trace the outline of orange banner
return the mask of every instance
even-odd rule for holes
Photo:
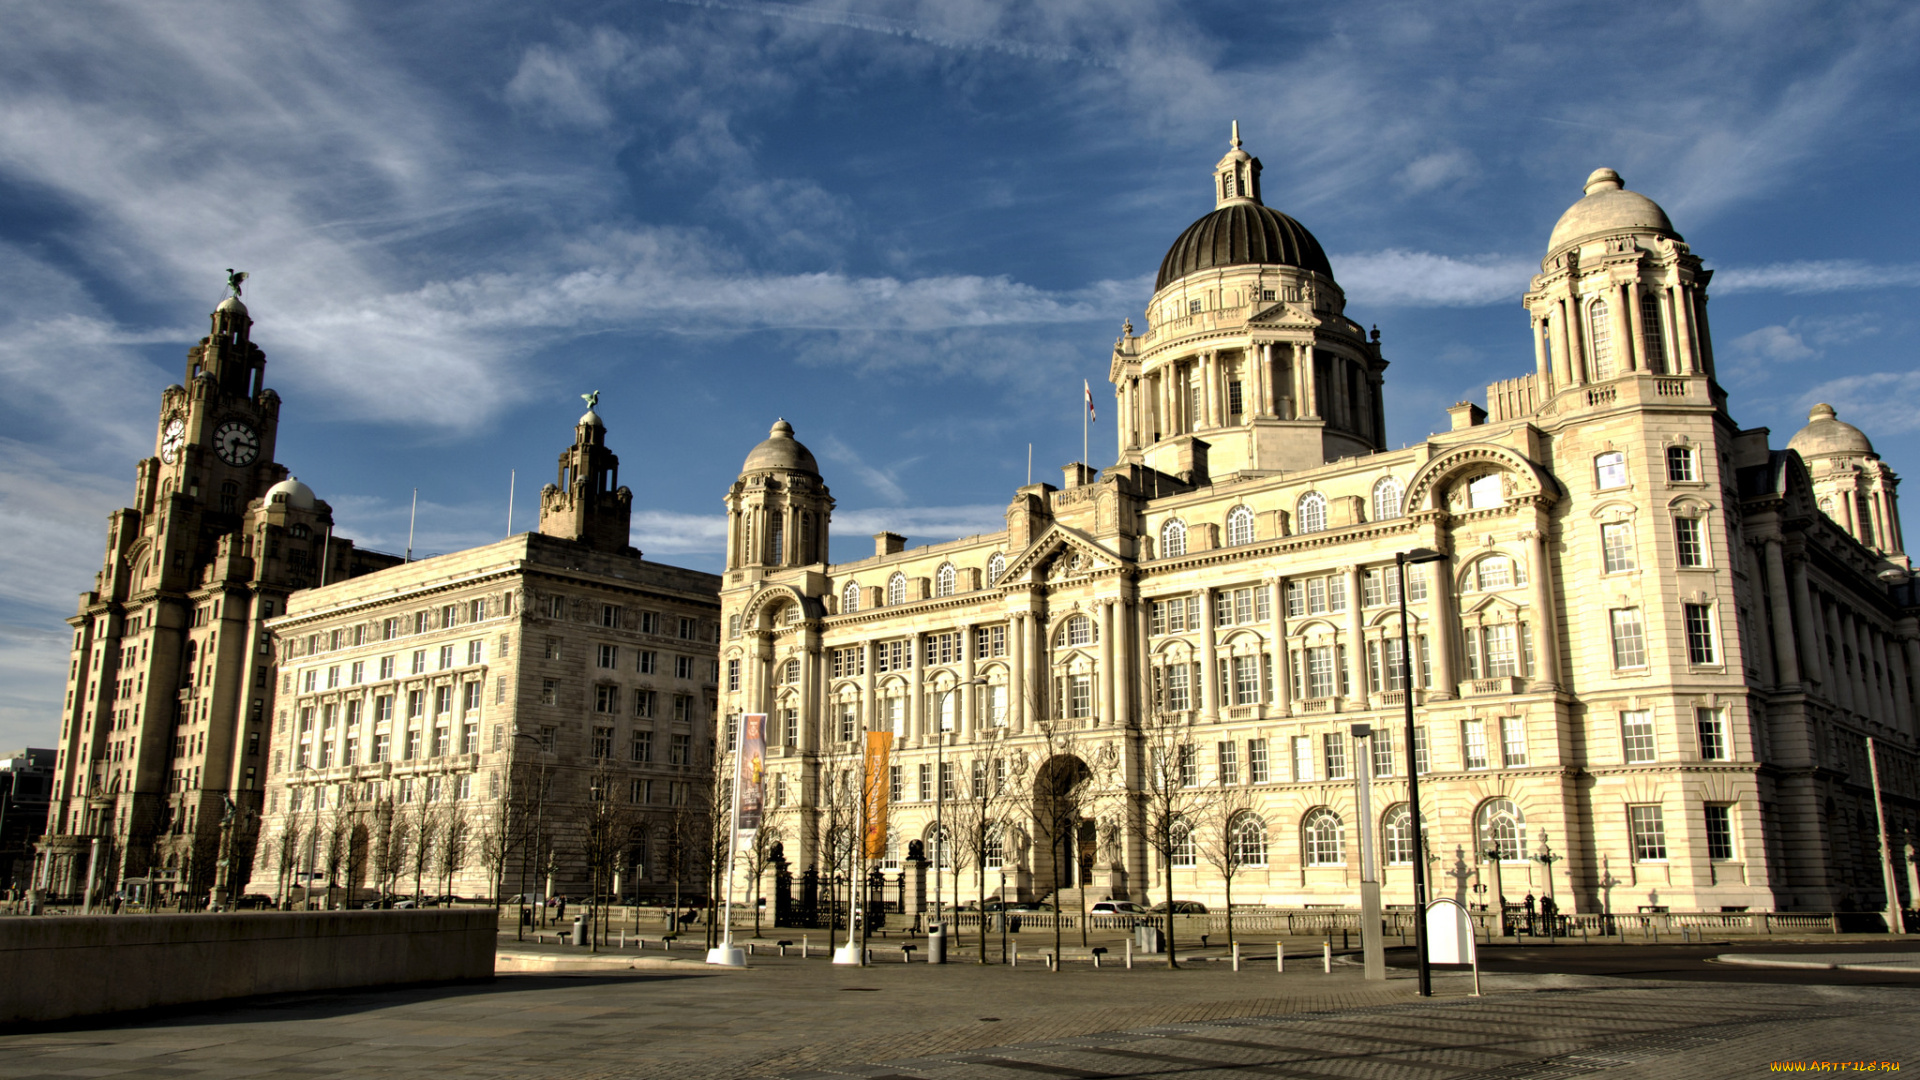
[[[890,763],[892,732],[871,730],[867,733],[864,769],[864,799],[866,811],[864,829],[864,854],[867,859],[884,859],[887,853],[888,819],[890,787]]]

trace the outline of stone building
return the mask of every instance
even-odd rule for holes
[[[24,748],[0,755],[0,890],[12,896],[30,886],[34,841],[43,835],[48,814],[56,753],[50,748]]]
[[[588,817],[616,830],[609,855],[625,894],[665,895],[708,802],[719,624],[717,576],[647,561],[628,542],[632,501],[598,414],[590,409],[577,423],[575,443],[560,456],[557,481],[543,489],[538,531],[301,592],[271,624],[280,666],[261,843],[248,891],[280,899],[333,886],[335,899],[374,891],[491,896],[497,871],[509,892],[586,892]],[[682,861],[682,885],[700,892],[701,880]]]
[[[162,391],[154,454],[136,465],[134,505],[109,515],[104,564],[69,622],[74,634],[55,762],[51,813],[38,850],[37,884],[59,897],[83,890],[90,865],[99,886],[141,896],[181,892],[204,897],[243,879],[261,796],[274,663],[265,627],[296,590],[349,578],[399,562],[399,557],[361,549],[333,532],[332,510],[273,457],[282,399],[264,383],[265,353],[250,339],[253,321],[235,289],[212,313],[210,334],[189,351],[185,382]]]
[[[1490,385],[1485,405],[1455,405],[1448,430],[1399,451],[1385,445],[1381,338],[1351,317],[1328,257],[1303,225],[1263,204],[1259,165],[1236,138],[1211,179],[1216,207],[1179,236],[1163,261],[1141,334],[1128,324],[1111,353],[1118,453],[1106,469],[1067,465],[1063,482],[1018,488],[1000,533],[914,548],[882,533],[870,558],[835,564],[826,559],[832,502],[818,466],[784,421],[752,452],[730,494],[721,711],[768,714],[770,822],[800,866],[838,866],[865,731],[893,731],[893,750],[867,791],[890,804],[884,866],[919,839],[934,856],[936,806],[950,824],[975,792],[1007,791],[1007,826],[949,885],[949,893],[1165,899],[1162,858],[1173,865],[1176,897],[1220,903],[1227,884],[1209,852],[1230,852],[1234,902],[1297,906],[1357,903],[1360,829],[1377,841],[1389,903],[1410,903],[1412,860],[1426,860],[1435,892],[1473,903],[1551,894],[1563,911],[1842,909],[1884,902],[1866,752],[1872,736],[1895,837],[1916,825],[1915,673],[1920,671],[1920,611],[1901,549],[1894,477],[1861,434],[1821,407],[1785,450],[1735,421],[1714,372],[1705,269],[1660,208],[1602,168],[1554,227],[1526,297],[1534,370]],[[1226,814],[1184,818],[1157,856],[1144,827],[1158,775]],[[1404,778],[1419,767],[1427,850],[1411,850]],[[1409,569],[1405,665],[1395,555],[1420,548],[1445,558]],[[1068,776],[1078,793],[1070,821],[1051,825],[1037,796]],[[1408,681],[1418,710],[1416,746],[1401,736]],[[1371,774],[1372,818],[1358,820],[1357,778]],[[1352,725],[1377,732],[1363,752]]]

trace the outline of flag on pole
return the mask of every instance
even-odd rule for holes
[[[751,842],[751,837],[760,827],[765,805],[765,714],[747,714],[741,717],[740,738],[737,754],[735,785],[735,829],[739,837]]]
[[[1083,379],[1083,387],[1087,412],[1090,419],[1097,422],[1097,415],[1095,409],[1094,400],[1091,394],[1090,383]]]

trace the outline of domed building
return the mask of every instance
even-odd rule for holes
[[[1388,364],[1378,338],[1350,316],[1331,261],[1305,226],[1263,202],[1260,170],[1236,134],[1211,176],[1212,209],[1178,236],[1162,262],[1140,334],[1129,325],[1110,353],[1118,444],[1105,468],[1078,462],[1013,494],[1003,532],[920,546],[883,531],[870,557],[833,563],[825,550],[832,508],[819,469],[782,421],[730,488],[721,711],[766,717],[769,827],[818,889],[775,899],[808,918],[874,864],[888,901],[912,911],[990,896],[1077,905],[1108,898],[1323,909],[1357,904],[1371,851],[1388,908],[1411,905],[1416,864],[1434,893],[1524,916],[1529,896],[1599,930],[1603,914],[1709,912],[1725,926],[1745,912],[1871,910],[1886,903],[1869,753],[1885,786],[1888,831],[1917,828],[1915,676],[1920,676],[1920,612],[1901,552],[1892,478],[1863,435],[1822,411],[1784,450],[1734,420],[1715,374],[1705,268],[1658,205],[1601,168],[1551,230],[1524,299],[1535,363],[1449,411],[1448,429],[1406,449],[1386,449],[1381,404]],[[1408,773],[1417,771],[1424,843],[1414,843]]]

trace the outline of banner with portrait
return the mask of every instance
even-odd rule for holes
[[[736,827],[741,838],[750,838],[761,825],[765,803],[765,714],[745,714],[740,719],[740,731],[735,779]]]
[[[890,800],[890,762],[893,734],[888,731],[869,731],[866,735],[864,770],[864,799],[866,810],[863,844],[865,858],[872,860],[885,859],[887,852]]]

